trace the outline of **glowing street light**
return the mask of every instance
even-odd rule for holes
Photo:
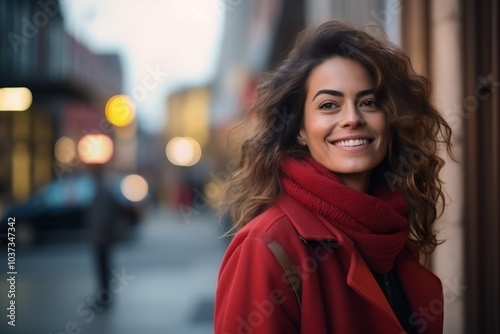
[[[132,174],[125,177],[122,181],[120,187],[121,191],[125,198],[133,202],[138,202],[142,200],[147,196],[148,190],[148,184],[146,180],[141,176],[136,174]]]
[[[113,154],[113,143],[110,137],[103,134],[88,134],[83,137],[79,141],[77,146],[77,150],[80,160],[85,163],[90,164],[104,164],[108,162],[111,158]]]
[[[55,144],[54,153],[56,160],[62,163],[68,163],[72,161],[76,156],[76,145],[73,139],[63,136],[57,140]]]
[[[108,121],[112,124],[118,127],[123,127],[128,125],[134,120],[135,116],[135,106],[132,100],[128,96],[124,95],[115,95],[109,99],[105,107],[105,114]]]
[[[0,111],[25,111],[31,106],[32,102],[32,95],[31,91],[27,88],[23,87],[10,87],[6,88],[0,88]]]
[[[168,143],[166,147],[166,155],[168,159],[172,164],[180,166],[191,166],[195,164],[200,160],[202,152],[200,144],[194,139],[189,137],[173,137]]]

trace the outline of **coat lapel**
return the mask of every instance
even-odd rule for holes
[[[363,298],[369,302],[386,315],[397,328],[401,328],[398,320],[382,291],[366,263],[357,251],[353,242],[333,226],[321,215],[317,215],[287,194],[280,197],[277,203],[291,221],[298,233],[300,237],[306,240],[323,241],[330,241],[335,240],[344,249],[337,254],[343,257],[343,262],[348,264],[347,284]]]
[[[444,306],[443,299],[443,291],[442,284],[439,278],[415,259],[409,259],[414,257],[409,248],[405,247],[397,257],[396,262],[399,278],[404,289],[413,312],[410,318],[410,323],[416,326],[419,331],[427,333],[440,333],[443,326],[443,310]],[[419,282],[418,287],[414,284],[417,280]],[[426,287],[420,290],[419,287]]]
[[[349,263],[347,278],[347,284],[362,297],[382,312],[392,320],[397,327],[401,326],[388,301],[360,253],[356,251],[354,243],[341,232],[334,228],[329,230],[337,235],[336,237],[345,250],[344,252],[340,252],[340,256],[348,257],[344,263]],[[327,220],[318,214],[318,219],[324,224],[329,224]]]

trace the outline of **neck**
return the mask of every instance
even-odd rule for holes
[[[336,174],[342,181],[345,185],[349,187],[358,191],[358,192],[367,193],[369,189],[370,179],[370,172],[362,172],[364,173],[344,174]]]

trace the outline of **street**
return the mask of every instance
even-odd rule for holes
[[[157,208],[148,212],[131,237],[116,244],[112,254],[113,277],[108,291],[98,291],[96,273],[92,249],[81,231],[73,231],[52,241],[33,247],[16,249],[16,268],[15,319],[15,327],[8,325],[8,306],[7,255],[1,256],[5,263],[0,288],[2,316],[0,326],[0,333],[43,334],[77,333],[106,334],[151,334],[162,333],[183,334],[212,333],[213,298],[219,264],[225,247],[225,239],[221,238],[222,231],[215,215],[210,211],[192,215],[188,220],[164,208]],[[108,297],[108,307],[104,308],[95,301]],[[1,252],[7,252],[4,246]]]

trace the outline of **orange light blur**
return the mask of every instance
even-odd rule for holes
[[[136,174],[132,174],[127,176],[122,180],[120,188],[122,193],[124,197],[131,201],[136,202],[143,200],[146,196],[148,192],[148,184],[146,180],[141,176]]]
[[[88,134],[81,138],[77,145],[77,149],[78,155],[81,161],[88,164],[104,164],[108,162],[111,158],[113,154],[114,147],[111,138],[103,134]]]
[[[76,156],[76,145],[73,139],[63,136],[57,140],[55,144],[54,153],[56,160],[62,163],[68,163],[72,161]]]

